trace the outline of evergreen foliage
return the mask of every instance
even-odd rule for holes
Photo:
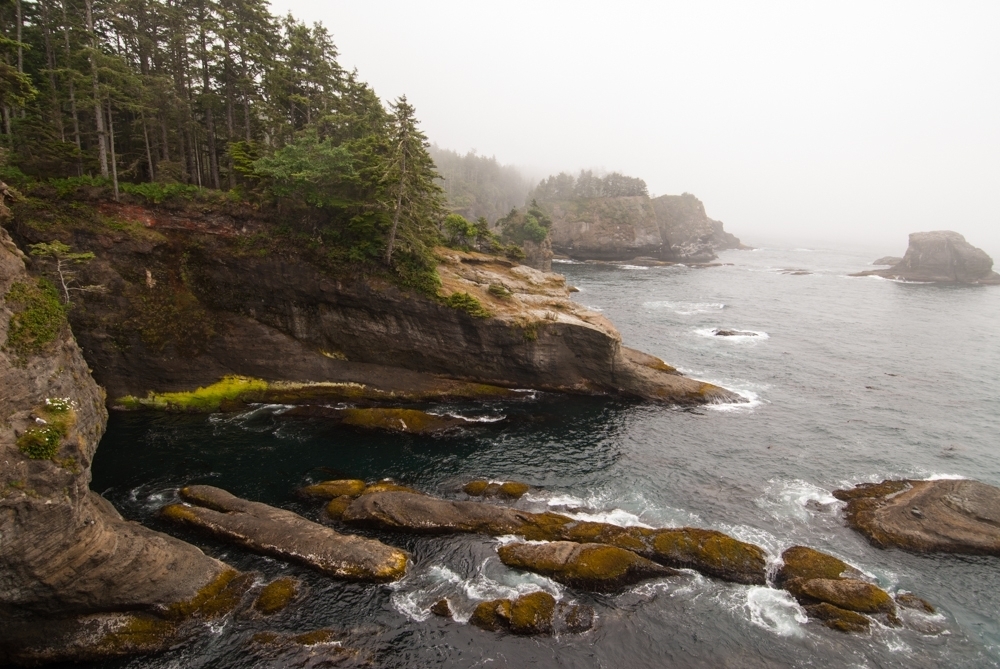
[[[542,201],[569,200],[608,197],[649,196],[645,182],[641,178],[628,177],[616,172],[611,173],[603,177],[596,176],[590,170],[582,170],[576,178],[566,172],[551,176],[541,181],[531,193],[529,197],[535,200]]]
[[[492,224],[505,215],[510,209],[524,206],[528,193],[531,189],[531,182],[514,167],[500,164],[495,157],[480,156],[474,150],[464,155],[432,145],[429,150],[441,177],[441,184],[447,197],[449,210],[471,220],[482,217]]]
[[[340,67],[331,34],[320,24],[307,25],[290,16],[272,16],[265,0],[15,0],[0,4],[0,144],[9,154],[0,177],[29,192],[39,181],[51,182],[63,197],[75,197],[90,187],[117,199],[124,193],[156,203],[174,199],[212,200],[204,192],[233,193],[215,201],[246,200],[281,213],[283,222],[324,248],[331,263],[383,274],[401,284],[436,294],[435,260],[431,250],[438,241],[446,207],[435,168],[412,106],[402,97],[386,108],[368,85]]]
[[[505,242],[522,245],[527,241],[542,243],[548,235],[553,221],[542,209],[537,200],[533,199],[525,211],[513,210],[497,223],[501,231],[501,237]]]

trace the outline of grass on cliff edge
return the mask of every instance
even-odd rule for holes
[[[224,401],[242,400],[265,391],[269,388],[269,383],[260,379],[241,376],[227,376],[217,382],[205,387],[200,387],[193,391],[158,393],[151,393],[145,398],[137,398],[133,396],[126,396],[118,399],[115,404],[126,409],[137,409],[144,408],[164,410],[200,412],[217,412]]]

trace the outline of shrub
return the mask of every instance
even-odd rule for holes
[[[452,294],[445,299],[445,304],[450,307],[464,311],[477,318],[488,318],[492,316],[491,312],[483,307],[481,303],[473,296],[466,292],[457,292]]]
[[[17,444],[20,451],[30,459],[51,459],[57,454],[63,437],[62,431],[56,426],[46,425],[47,426],[27,429],[18,439]]]
[[[15,282],[4,297],[13,314],[10,320],[4,349],[23,359],[39,353],[59,335],[65,324],[65,308],[54,285],[45,279],[38,279],[37,283],[25,282]]]
[[[489,284],[488,292],[495,297],[502,299],[506,299],[510,297],[512,293],[506,287],[501,284],[495,283]]]

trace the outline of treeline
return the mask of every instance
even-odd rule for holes
[[[0,136],[8,162],[4,179],[62,179],[105,183],[114,193],[144,187],[143,193],[201,188],[235,191],[236,198],[300,208],[315,240],[345,262],[377,264],[395,269],[408,282],[432,291],[434,261],[429,249],[438,242],[446,210],[427,142],[405,97],[386,108],[368,85],[338,65],[335,44],[322,24],[306,25],[289,16],[273,17],[264,0],[4,0],[0,6]]]
[[[529,195],[530,199],[541,201],[566,200],[603,197],[648,196],[647,184],[641,179],[627,176],[614,172],[602,177],[595,176],[592,171],[582,170],[576,178],[565,172],[547,178],[541,181]]]
[[[513,166],[502,165],[493,157],[480,156],[472,150],[464,155],[432,145],[429,151],[436,165],[450,210],[472,221],[484,217],[491,225],[514,208],[523,207],[533,183]]]

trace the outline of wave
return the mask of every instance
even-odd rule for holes
[[[631,270],[647,270],[651,268],[648,266],[643,266],[627,264],[621,264],[615,266],[620,269]]]
[[[808,622],[808,617],[805,611],[787,591],[763,586],[754,586],[747,590],[745,605],[749,613],[750,622],[755,625],[780,636],[804,636],[803,626]]]
[[[725,303],[705,302],[686,302],[682,301],[678,302],[668,301],[650,301],[643,304],[644,307],[652,309],[668,309],[673,311],[679,315],[690,315],[702,313],[713,313],[726,307]]]
[[[722,336],[716,334],[721,328],[704,328],[694,330],[695,333],[701,336],[708,337],[719,340],[742,342],[764,340],[769,339],[768,333],[762,331],[744,330],[739,330],[739,332],[753,333],[745,335],[741,334]]]
[[[428,415],[441,416],[450,417],[473,423],[492,423],[502,421],[506,419],[506,415],[502,415],[493,416],[489,415],[479,416],[466,416],[452,412],[438,413],[427,411]]]
[[[744,402],[722,402],[706,404],[703,408],[715,411],[724,412],[748,412],[753,410],[762,405],[764,402],[757,393],[747,389],[735,387],[731,384],[706,380],[708,382],[726,389],[734,393],[744,399]]]
[[[834,510],[843,504],[827,490],[816,485],[800,479],[782,480],[771,479],[763,496],[754,501],[757,506],[768,511],[775,519],[793,518],[799,521],[808,521],[814,511]]]
[[[584,262],[579,260],[569,259],[553,258],[551,263],[562,264],[585,264]]]

